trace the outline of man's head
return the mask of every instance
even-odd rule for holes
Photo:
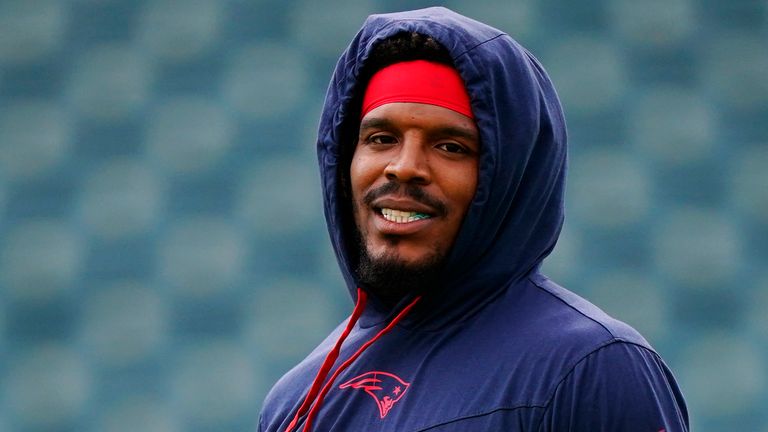
[[[433,284],[444,260],[451,248],[476,189],[480,146],[479,132],[473,119],[466,91],[445,50],[431,38],[417,34],[405,33],[385,41],[372,52],[371,61],[376,67],[366,89],[358,137],[352,157],[349,175],[353,212],[360,243],[358,275],[362,284],[376,293],[385,301],[394,302],[408,292],[424,289]]]
[[[437,6],[421,10],[371,15],[339,58],[328,88],[318,131],[317,147],[323,190],[324,213],[330,237],[347,288],[354,300],[361,287],[382,307],[368,308],[367,324],[378,322],[397,310],[392,303],[400,303],[417,294],[422,297],[413,319],[445,320],[456,319],[455,312],[468,310],[499,292],[499,288],[535,272],[556,243],[564,219],[564,182],[566,170],[566,131],[559,100],[547,74],[532,54],[504,32]],[[366,156],[371,149],[364,145],[367,125],[360,122],[381,116],[401,124],[392,137],[378,137],[373,143],[402,145],[401,137],[425,137],[434,124],[412,123],[436,120],[437,124],[463,127],[451,119],[431,117],[440,105],[423,104],[416,107],[395,103],[366,105],[363,100],[373,74],[387,66],[419,59],[446,64],[457,70],[466,93],[471,96],[471,122],[459,117],[472,142],[480,141],[473,161],[459,168],[446,166],[458,161],[438,159],[436,148],[455,152],[459,146],[403,147],[405,154],[417,148],[414,166],[432,176],[425,181],[418,172],[406,181],[390,172],[388,176],[384,167],[398,167],[397,158],[391,156],[383,167]],[[405,210],[436,210],[431,220],[414,222],[442,228],[422,235],[406,232],[386,233],[376,226],[377,217],[384,218],[379,206],[392,204],[374,201],[389,194],[425,207]],[[399,119],[389,118],[396,106]],[[440,217],[442,204],[446,207],[444,219]]]

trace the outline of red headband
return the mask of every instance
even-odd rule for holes
[[[408,102],[429,104],[444,107],[474,119],[469,96],[457,71],[448,65],[422,60],[417,60],[397,63],[386,67],[375,73],[371,79],[366,89],[363,101],[361,118],[375,108],[385,104],[397,102]]]

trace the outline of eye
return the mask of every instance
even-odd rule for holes
[[[374,134],[367,138],[366,142],[372,144],[387,145],[396,143],[396,138],[393,136],[385,134]]]
[[[449,153],[468,153],[465,147],[459,144],[452,142],[444,142],[446,143],[441,143],[435,146],[439,149]]]

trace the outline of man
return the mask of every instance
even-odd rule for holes
[[[340,267],[356,305],[351,317],[275,385],[264,403],[259,432],[312,431],[438,431],[687,431],[688,416],[681,393],[663,361],[637,332],[540,274],[541,261],[552,251],[562,225],[566,134],[560,104],[545,72],[531,54],[502,32],[442,8],[370,16],[339,61],[328,90],[318,140],[326,219]]]

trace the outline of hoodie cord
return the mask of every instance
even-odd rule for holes
[[[346,328],[337,341],[334,347],[327,355],[305,399],[285,432],[291,432],[305,412],[309,410],[303,432],[310,432],[313,421],[317,414],[327,393],[340,373],[350,366],[367,348],[391,330],[405,317],[421,298],[417,297],[401,310],[389,324],[364,344],[351,356],[345,362],[341,364],[322,388],[318,395],[318,389],[328,374],[331,368],[339,356],[341,345],[346,338],[364,310],[367,299],[367,295],[362,289],[358,288],[357,302]],[[314,399],[314,405],[311,404]]]
[[[341,346],[343,342],[347,337],[358,320],[364,309],[367,301],[367,295],[362,289],[358,288],[356,305],[348,321],[346,328],[337,340],[335,345],[332,350],[328,352],[304,400],[296,414],[284,432],[291,432],[303,415],[305,414],[316,397],[322,384],[339,355]]]

